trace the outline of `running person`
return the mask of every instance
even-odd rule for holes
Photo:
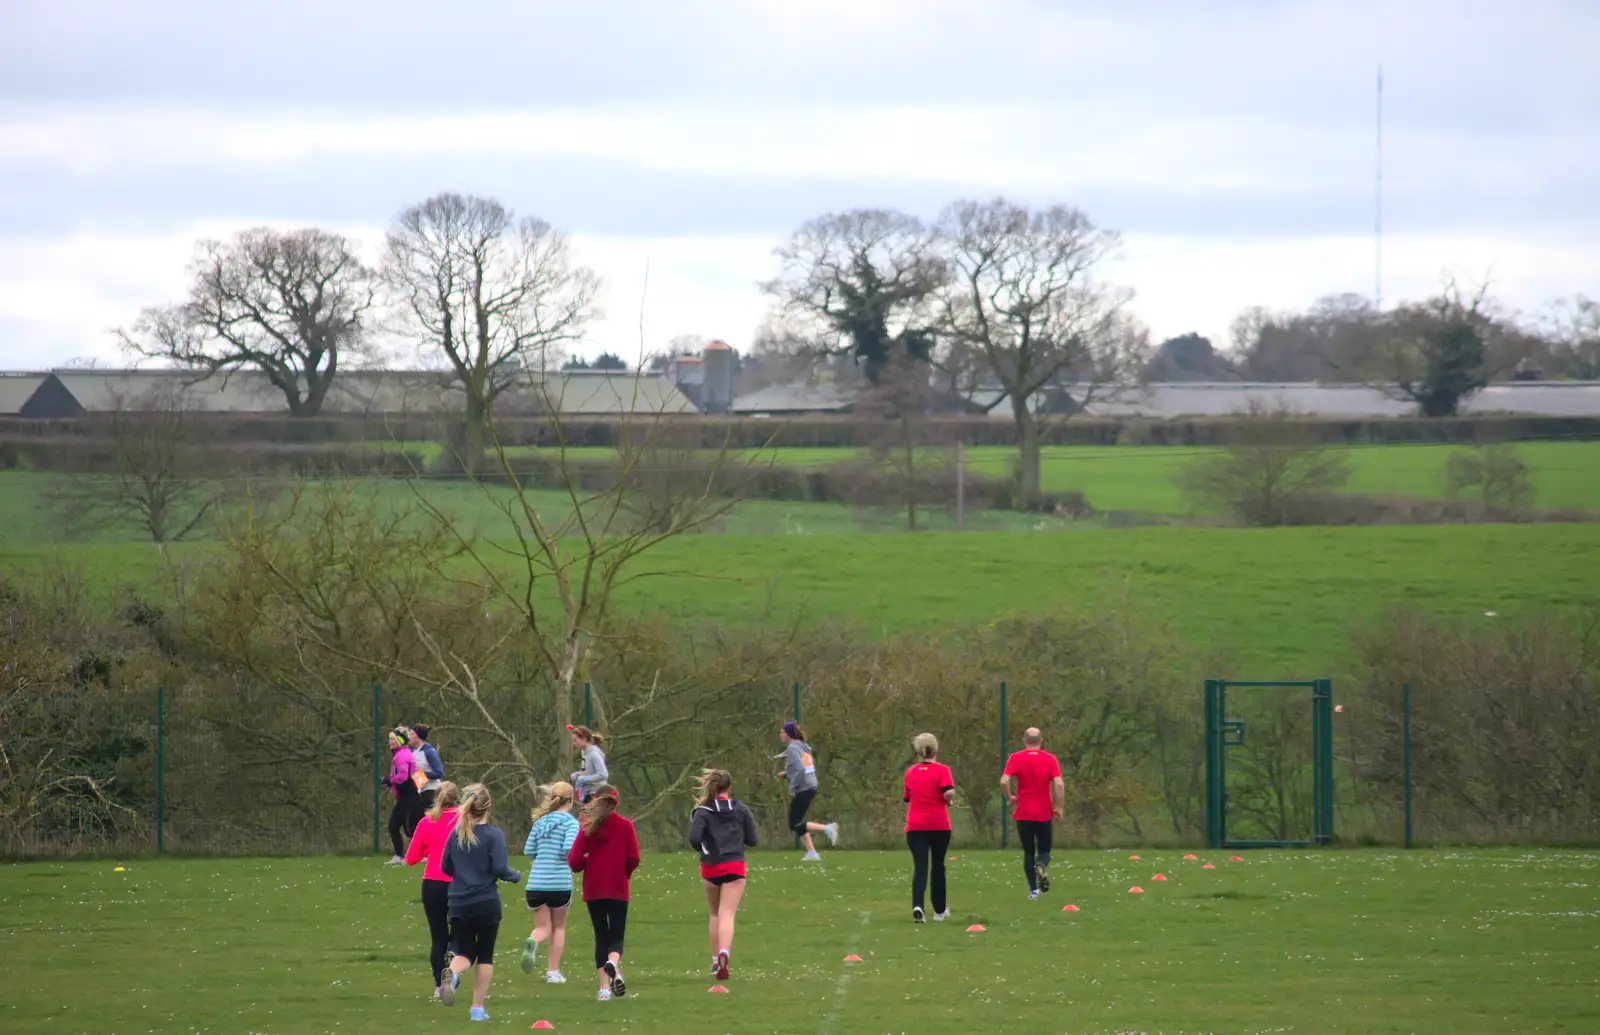
[[[443,854],[458,819],[459,790],[454,783],[442,781],[432,807],[418,825],[406,852],[405,862],[410,867],[426,859],[421,891],[421,900],[429,926],[431,940],[430,962],[435,998],[439,998],[450,938],[448,891],[452,880],[441,868]]]
[[[938,762],[938,741],[932,733],[921,733],[912,740],[912,747],[918,760],[905,772],[903,798],[907,805],[906,840],[913,857],[914,869],[912,882],[913,922],[924,923],[924,893],[931,881],[931,897],[935,921],[943,921],[950,916],[946,898],[945,856],[951,841],[949,806],[954,800],[953,775],[948,767]]]
[[[461,976],[475,966],[471,1013],[473,1021],[490,1020],[483,1006],[492,980],[494,948],[503,911],[496,881],[520,882],[522,876],[507,865],[507,846],[502,831],[488,823],[492,806],[489,789],[479,782],[462,790],[457,826],[447,840],[441,870],[452,879],[447,896],[455,951],[448,964],[448,973],[440,982],[440,1001],[447,1006],[453,1005]]]
[[[387,780],[394,802],[388,824],[393,854],[387,865],[405,865],[405,838],[414,831],[419,792],[414,776],[418,770],[415,755],[408,743],[410,734],[404,727],[398,727],[389,734],[389,744],[392,754],[391,769]]]
[[[432,727],[424,723],[410,726],[408,743],[419,766],[425,774],[425,781],[420,789],[419,814],[426,814],[432,807],[445,775],[445,770],[436,748],[428,740]]]
[[[601,786],[607,785],[609,777],[605,756],[601,746],[604,739],[602,735],[586,726],[570,726],[566,728],[570,732],[572,745],[581,755],[580,770],[571,774],[571,780],[576,792],[576,799],[580,804],[590,799]]]
[[[579,831],[579,821],[572,815],[574,792],[571,784],[559,782],[546,787],[540,805],[532,811],[533,823],[525,844],[525,854],[532,859],[525,891],[527,903],[535,918],[533,931],[525,943],[520,962],[523,973],[533,973],[539,943],[549,940],[550,944],[545,982],[553,984],[565,983],[566,979],[560,970],[573,887],[572,872],[566,861]]]
[[[785,746],[784,754],[785,770],[781,777],[787,779],[791,796],[788,815],[789,827],[799,838],[805,850],[804,861],[819,861],[820,856],[811,837],[811,833],[825,833],[831,844],[836,844],[839,836],[839,824],[808,822],[805,816],[818,790],[814,751],[805,740],[804,733],[796,722],[790,721],[783,724],[778,735]]]
[[[582,810],[580,831],[568,855],[570,870],[584,874],[582,893],[595,933],[595,960],[599,985],[598,999],[604,1001],[625,995],[626,987],[620,964],[623,952],[630,895],[631,876],[641,861],[634,824],[616,812],[619,792],[607,783],[597,788]]]
[[[687,836],[688,843],[700,853],[700,872],[707,899],[713,976],[718,980],[728,980],[730,976],[730,955],[737,911],[745,889],[746,872],[745,851],[759,842],[753,813],[744,803],[730,798],[733,777],[724,770],[705,770],[702,774]]]
[[[1037,727],[1025,730],[1023,750],[1014,753],[1008,758],[1000,782],[1007,801],[1013,806],[1013,814],[1023,852],[1023,866],[1031,900],[1037,900],[1040,893],[1050,891],[1048,870],[1053,842],[1052,818],[1063,815],[1065,793],[1058,758],[1042,749],[1042,733]]]

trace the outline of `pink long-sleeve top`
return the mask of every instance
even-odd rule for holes
[[[426,858],[424,879],[449,883],[453,879],[444,873],[440,867],[447,841],[456,827],[459,813],[456,808],[441,811],[437,820],[426,815],[419,823],[407,850],[405,860],[408,866],[413,866]]]
[[[401,745],[393,750],[391,769],[388,780],[392,797],[398,800],[401,795],[403,786],[411,782],[412,773],[417,769],[414,753],[407,745]]]

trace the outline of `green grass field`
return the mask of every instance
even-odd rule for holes
[[[1190,648],[1222,653],[1251,678],[1325,677],[1351,622],[1376,620],[1389,604],[1464,617],[1495,611],[1501,621],[1544,608],[1578,609],[1600,603],[1593,574],[1600,566],[1600,524],[1274,529],[1159,528],[1073,533],[933,533],[915,536],[821,535],[702,535],[672,540],[638,561],[646,569],[703,573],[638,580],[621,591],[620,609],[655,611],[732,624],[744,623],[770,605],[779,618],[797,613],[856,621],[877,635],[947,622],[982,622],[1009,615],[1127,601],[1165,620]],[[179,544],[164,556],[149,544],[100,542],[65,546],[10,546],[0,550],[0,564],[17,571],[57,564],[80,568],[86,580],[106,593],[128,585],[148,591],[171,583],[174,568],[203,562],[209,544]]]
[[[508,886],[489,1011],[501,1029],[524,1031],[543,1018],[559,1032],[628,1032],[639,1035],[737,1032],[956,1035],[978,1032],[1100,1033],[1303,1032],[1380,1033],[1588,1033],[1600,1030],[1600,853],[1557,850],[1256,852],[1208,871],[1172,852],[1059,854],[1052,868],[1055,889],[1037,904],[1026,901],[1016,853],[969,853],[956,846],[950,868],[952,922],[914,926],[909,921],[909,862],[905,853],[836,852],[810,867],[791,854],[756,853],[736,939],[728,995],[709,994],[704,909],[692,855],[648,855],[635,880],[625,958],[629,995],[606,1004],[594,1001],[591,934],[581,907],[573,913],[563,987],[522,975],[515,961],[527,927],[519,890]],[[464,1002],[448,1009],[432,1001],[417,872],[386,869],[373,859],[134,860],[119,874],[111,861],[0,867],[0,943],[9,964],[0,1022],[7,1035],[313,1033],[357,1035],[460,1029],[468,1024]]]
[[[1194,508],[1177,489],[1175,477],[1195,455],[1213,451],[1203,447],[1119,446],[1047,446],[1042,450],[1041,481],[1048,492],[1083,491],[1097,509],[1171,515],[1190,514]],[[1461,447],[1438,444],[1357,445],[1344,451],[1352,469],[1347,491],[1428,499],[1446,498],[1445,468],[1449,456]],[[1516,447],[1530,469],[1536,492],[1536,505],[1545,509],[1578,508],[1600,511],[1600,442],[1529,442]],[[846,448],[780,448],[749,456],[788,466],[825,466],[856,458],[862,451]],[[1009,477],[1017,456],[1012,447],[974,447],[967,452],[972,471],[995,477]],[[616,455],[609,449],[582,447],[567,450],[572,459],[598,460]],[[403,447],[431,458],[441,453],[437,443],[406,443]],[[532,450],[514,448],[513,453],[532,455]]]

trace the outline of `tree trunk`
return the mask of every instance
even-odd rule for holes
[[[487,438],[488,406],[487,400],[468,385],[464,421],[461,462],[465,471],[474,477],[480,470],[484,459]]]
[[[916,475],[914,429],[910,421],[903,417],[901,422],[905,480],[904,485],[906,496],[908,531],[917,531],[917,509],[918,497]]]
[[[1037,419],[1029,409],[1027,400],[1018,398],[1013,393],[1012,406],[1019,442],[1019,509],[1026,511],[1032,510],[1040,498],[1040,454]]]

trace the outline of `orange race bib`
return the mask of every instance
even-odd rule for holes
[[[429,779],[425,771],[421,769],[414,769],[411,777],[411,781],[418,790],[422,790],[429,781]]]
[[[801,759],[804,773],[809,774],[815,774],[814,757],[808,752],[802,752]]]

